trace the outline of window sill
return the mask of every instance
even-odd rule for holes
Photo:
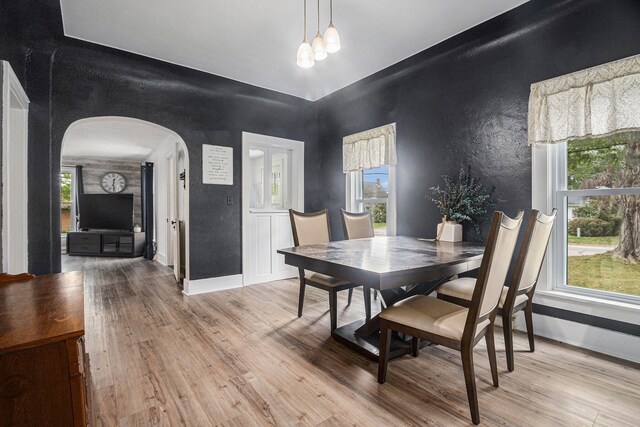
[[[640,324],[640,305],[594,297],[560,290],[537,290],[534,299],[535,303],[605,318],[633,324]]]

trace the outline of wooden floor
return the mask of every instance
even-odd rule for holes
[[[417,359],[407,356],[390,362],[387,383],[381,386],[376,382],[377,365],[330,339],[327,293],[309,287],[303,318],[296,318],[297,283],[291,280],[190,297],[183,296],[174,283],[171,271],[155,263],[138,259],[119,260],[95,258],[64,257],[65,270],[85,270],[86,342],[91,361],[94,424],[98,426],[160,425],[223,426],[277,425],[328,426],[470,425],[470,420],[460,359],[456,353],[440,347],[425,347]],[[492,388],[484,344],[480,344],[474,352],[482,425],[533,426],[604,426],[639,425],[640,421],[640,367],[539,338],[536,353],[526,353],[526,337],[520,333],[515,337],[516,371],[508,374],[500,329],[496,331],[500,388]],[[339,325],[363,317],[362,293],[356,292],[353,304],[346,308],[346,291],[339,299]]]

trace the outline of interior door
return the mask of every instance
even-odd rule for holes
[[[178,207],[179,199],[177,190],[178,186],[177,161],[177,150],[175,147],[172,152],[167,155],[167,175],[168,183],[167,187],[169,191],[167,199],[167,211],[168,215],[167,222],[168,250],[170,253],[170,261],[172,265],[174,276],[177,282],[180,282],[180,267],[181,263],[180,250],[180,222],[178,216]]]
[[[301,163],[301,143],[293,141],[259,135],[249,134],[243,141],[243,247],[243,276],[245,285],[271,281],[297,276],[297,270],[285,264],[283,256],[276,253],[278,249],[293,246],[293,242],[288,211],[291,208],[298,210],[303,204],[303,173]]]

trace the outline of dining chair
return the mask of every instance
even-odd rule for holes
[[[529,219],[522,246],[517,259],[512,279],[509,286],[503,286],[498,307],[498,313],[502,320],[508,371],[514,371],[513,328],[513,317],[519,311],[523,309],[527,331],[530,351],[535,351],[532,312],[533,297],[556,217],[557,210],[553,209],[551,215],[546,215],[534,209]],[[475,279],[471,278],[461,278],[444,283],[437,290],[437,295],[439,299],[468,307],[474,291]]]
[[[498,387],[498,378],[493,329],[501,288],[504,282],[514,250],[522,220],[523,211],[520,211],[515,219],[511,219],[501,212],[496,211],[493,216],[488,240],[482,260],[477,281],[469,308],[424,295],[416,295],[397,302],[380,313],[380,327],[381,332],[378,375],[378,383],[385,384],[390,349],[391,333],[396,331],[412,337],[412,355],[417,358],[419,349],[419,340],[422,339],[460,351],[472,421],[477,425],[480,420],[473,357],[473,348],[484,336],[486,343],[494,387]]]
[[[289,208],[289,212],[295,246],[318,244],[326,243],[330,242],[330,229],[328,211],[325,209],[321,211],[310,213],[306,213],[295,211]],[[360,286],[331,276],[309,271],[299,268],[299,277],[300,283],[298,313],[298,317],[302,316],[305,292],[306,285],[327,291],[329,294],[331,332],[337,328],[337,292]]]
[[[36,277],[35,276],[35,275],[28,273],[12,274],[4,273],[0,273],[0,283],[13,282],[30,280]]]
[[[345,237],[347,240],[365,238],[370,238],[375,237],[373,225],[373,220],[370,211],[358,213],[351,212],[341,209],[342,224]],[[363,290],[365,305],[365,309],[367,313],[366,318],[367,322],[370,318],[371,308],[370,299],[371,289],[363,286]],[[353,288],[349,290],[348,303],[349,305],[351,303]],[[374,288],[374,299],[377,300],[377,292]]]

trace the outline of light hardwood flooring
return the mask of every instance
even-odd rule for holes
[[[376,382],[377,365],[330,339],[327,293],[308,287],[303,318],[296,318],[297,281],[287,280],[186,298],[176,286],[170,270],[152,262],[136,259],[122,259],[64,257],[64,269],[85,271],[85,306],[86,344],[90,357],[94,426],[195,425],[245,426],[260,425],[332,426],[471,425],[461,364],[458,354],[441,347],[426,347],[417,359],[407,356],[390,362],[387,383],[381,386]],[[538,337],[536,353],[528,353],[525,334],[515,336],[515,372],[507,372],[501,329],[496,331],[500,387],[492,387],[486,351],[482,342],[474,351],[482,426],[609,426],[638,425],[640,418],[640,367]],[[339,298],[339,326],[364,316],[362,293],[356,290],[353,305],[346,307],[346,291]]]

